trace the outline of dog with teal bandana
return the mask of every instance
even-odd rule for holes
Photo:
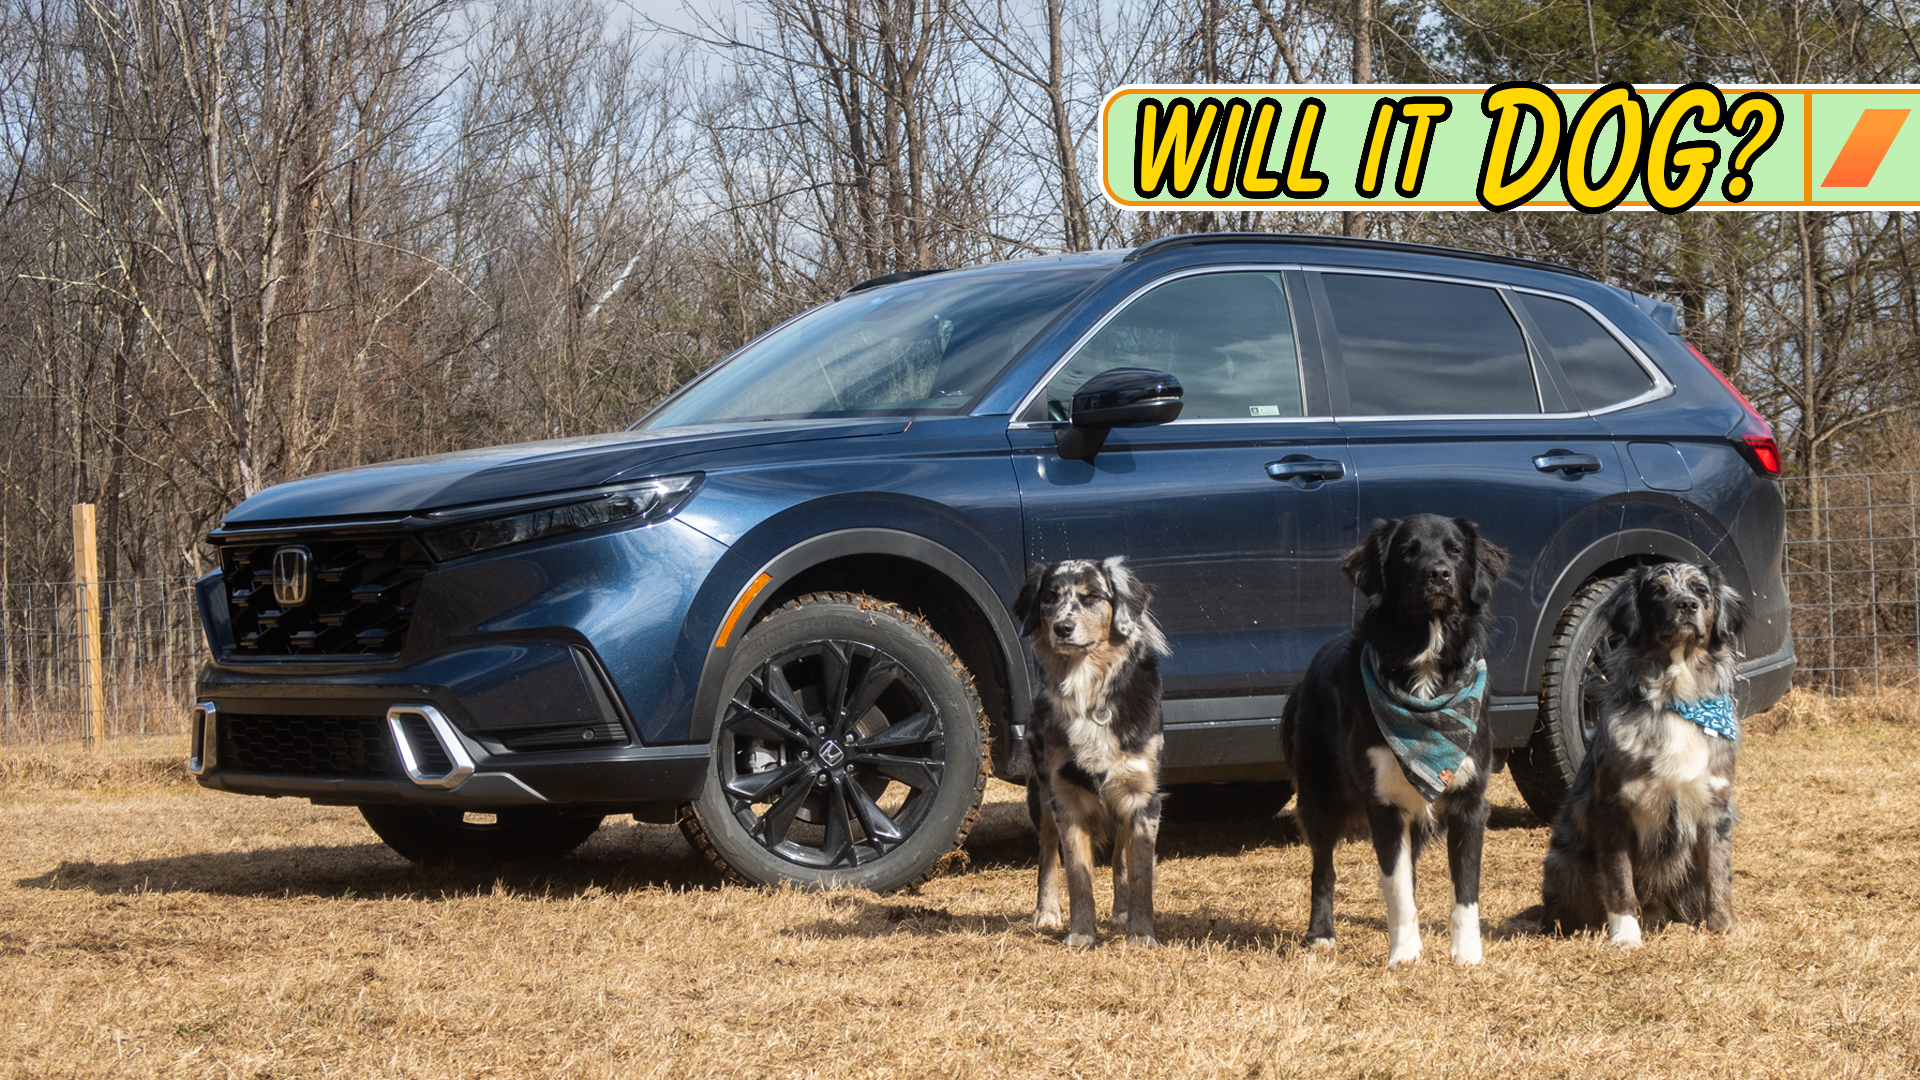
[[[1633,568],[1597,610],[1617,642],[1605,663],[1605,685],[1594,735],[1556,820],[1542,876],[1542,928],[1567,933],[1604,927],[1613,946],[1629,949],[1640,946],[1642,929],[1678,920],[1722,932],[1732,924],[1731,833],[1736,822],[1733,783],[1740,731],[1734,696],[1737,640],[1745,619],[1745,603],[1716,567],[1673,563]]]
[[[1366,540],[1342,559],[1342,566],[1368,603],[1356,629],[1322,645],[1283,712],[1283,736],[1296,776],[1298,822],[1313,854],[1309,946],[1333,947],[1334,850],[1358,826],[1370,833],[1380,870],[1379,886],[1386,909],[1389,969],[1416,962],[1423,951],[1414,905],[1414,867],[1427,842],[1443,832],[1455,902],[1449,924],[1451,959],[1475,965],[1483,960],[1478,907],[1481,855],[1488,812],[1486,794],[1492,758],[1489,726],[1483,722],[1487,683],[1485,652],[1493,621],[1490,601],[1508,566],[1508,555],[1467,520],[1426,514],[1375,523]]]

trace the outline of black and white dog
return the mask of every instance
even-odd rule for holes
[[[1096,927],[1092,882],[1094,838],[1111,837],[1114,887],[1113,921],[1133,944],[1153,945],[1155,851],[1162,804],[1158,781],[1163,740],[1159,657],[1168,652],[1163,634],[1147,610],[1149,590],[1127,570],[1121,556],[1100,561],[1076,560],[1033,567],[1011,610],[1033,646],[1041,678],[1026,739],[1031,766],[1027,786],[1028,807],[1041,841],[1035,927],[1060,928],[1059,878],[1064,854],[1071,916],[1066,945],[1092,945]]]
[[[1414,907],[1414,866],[1432,830],[1445,826],[1455,904],[1450,922],[1452,959],[1469,965],[1482,959],[1478,911],[1479,877],[1487,813],[1486,789],[1491,755],[1489,730],[1482,717],[1487,675],[1483,653],[1492,625],[1488,602],[1508,563],[1508,553],[1481,536],[1473,522],[1425,514],[1375,523],[1367,539],[1342,559],[1342,566],[1369,602],[1357,628],[1322,645],[1283,713],[1283,736],[1297,777],[1298,819],[1313,857],[1309,945],[1321,948],[1333,945],[1334,848],[1364,817],[1380,868],[1379,886],[1387,909],[1390,969],[1418,960],[1422,947]]]
[[[1736,640],[1746,618],[1744,603],[1716,568],[1673,563],[1631,570],[1599,611],[1620,641],[1609,658],[1606,689],[1596,730],[1554,827],[1542,884],[1543,928],[1571,933],[1605,925],[1612,945],[1631,949],[1641,945],[1641,926],[1681,920],[1720,932],[1732,925],[1730,850],[1736,815],[1732,793],[1739,734],[1734,703]]]

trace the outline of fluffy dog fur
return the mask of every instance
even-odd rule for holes
[[[1633,569],[1600,610],[1621,642],[1611,656],[1601,714],[1590,746],[1555,823],[1542,883],[1543,927],[1570,933],[1606,925],[1612,945],[1632,949],[1641,943],[1641,925],[1683,920],[1719,932],[1732,925],[1730,839],[1736,816],[1732,793],[1738,742],[1706,735],[1699,726],[1669,710],[1669,705],[1731,695],[1735,684],[1735,639],[1744,623],[1744,603],[1716,568],[1674,563]]]
[[[1059,879],[1064,855],[1070,906],[1069,946],[1091,945],[1097,928],[1092,886],[1094,838],[1111,837],[1114,886],[1113,923],[1135,944],[1152,945],[1155,848],[1163,800],[1157,787],[1163,738],[1159,657],[1168,652],[1163,635],[1147,610],[1149,591],[1127,570],[1120,556],[1099,562],[1078,560],[1033,567],[1012,609],[1029,639],[1042,677],[1026,739],[1031,767],[1027,787],[1028,807],[1041,841],[1035,927],[1060,928]]]
[[[1430,804],[1406,778],[1375,721],[1361,678],[1361,647],[1371,644],[1386,682],[1425,698],[1459,681],[1481,656],[1492,625],[1488,602],[1508,563],[1508,553],[1481,537],[1472,521],[1428,515],[1375,523],[1367,539],[1342,559],[1342,566],[1369,602],[1357,628],[1320,648],[1283,714],[1283,735],[1297,776],[1298,819],[1313,856],[1309,945],[1328,948],[1333,944],[1334,848],[1364,818],[1380,868],[1379,887],[1387,908],[1390,968],[1417,961],[1422,950],[1413,901],[1414,865],[1433,829],[1445,827],[1455,903],[1450,924],[1452,957],[1458,963],[1479,963],[1482,957],[1478,911],[1479,874],[1487,813],[1486,789],[1492,752],[1484,715],[1466,758],[1440,798]]]

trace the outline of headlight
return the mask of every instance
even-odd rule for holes
[[[427,513],[426,520],[467,519],[422,533],[421,540],[437,560],[446,561],[510,545],[551,537],[617,522],[650,523],[666,519],[690,498],[703,475],[695,473],[615,485],[588,492],[517,500],[507,503]]]

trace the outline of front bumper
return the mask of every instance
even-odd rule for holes
[[[202,787],[244,794],[299,797],[326,804],[404,803],[481,810],[544,805],[646,813],[699,796],[709,753],[703,744],[645,745],[593,653],[578,643],[534,642],[484,644],[442,653],[419,663],[376,670],[298,670],[292,665],[208,665],[198,679],[189,768]]]

